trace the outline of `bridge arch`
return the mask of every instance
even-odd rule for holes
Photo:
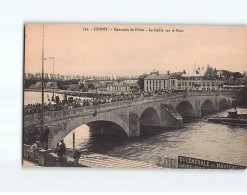
[[[184,118],[185,117],[193,117],[195,112],[194,111],[193,107],[190,102],[186,101],[182,101],[177,105],[176,109],[179,114]]]
[[[87,125],[92,133],[101,134],[108,134],[113,135],[128,136],[129,134],[129,125],[123,120],[119,117],[115,115],[112,113],[107,113],[102,114],[99,114],[93,118],[92,114],[91,116],[85,116],[77,117],[70,119],[66,120],[66,125],[60,127],[59,131],[57,133],[53,133],[49,142],[49,147],[53,149],[55,149],[57,144],[60,140],[65,138],[68,134],[77,128],[83,125]]]
[[[212,101],[213,100],[207,99],[202,103],[201,108],[201,115],[204,116],[210,114],[212,114],[215,110],[214,105]]]
[[[223,99],[220,99],[219,103],[219,107],[220,111],[222,111],[230,107],[229,104],[229,103],[225,98],[221,98]]]
[[[145,126],[156,126],[160,124],[160,118],[157,111],[152,107],[149,107],[145,109],[140,116],[140,125]]]
[[[87,123],[85,124],[89,127],[89,131],[94,134],[103,135],[107,135],[122,136],[127,137],[127,134],[125,130],[120,125],[116,123],[111,121],[106,121],[101,120],[97,121],[93,121],[89,123]]]

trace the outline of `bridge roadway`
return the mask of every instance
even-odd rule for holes
[[[49,148],[55,149],[57,143],[75,129],[83,124],[87,124],[93,133],[99,133],[132,137],[136,137],[140,135],[140,125],[177,128],[183,125],[183,117],[200,117],[205,113],[210,112],[214,112],[231,107],[231,102],[234,97],[239,102],[243,101],[244,95],[240,92],[179,92],[179,93],[151,96],[153,97],[140,97],[139,99],[115,102],[90,106],[76,108],[64,110],[44,112],[44,125],[48,126],[50,130],[49,139]],[[41,130],[41,114],[30,115],[24,116],[23,126],[24,130],[24,137],[33,134],[38,134]]]

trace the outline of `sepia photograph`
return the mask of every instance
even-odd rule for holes
[[[131,168],[166,169],[246,169],[247,159],[247,57],[246,53],[247,43],[247,26],[172,25],[98,24],[78,24],[26,23],[24,32],[23,103],[22,166],[27,167],[70,167],[93,168]]]

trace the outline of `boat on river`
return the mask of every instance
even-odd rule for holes
[[[233,110],[235,111],[229,111],[227,117],[221,117],[217,116],[208,118],[207,120],[208,122],[219,123],[230,125],[239,126],[247,126],[247,114],[240,114],[236,111],[238,110]]]

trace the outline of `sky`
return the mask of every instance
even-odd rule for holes
[[[247,69],[247,27],[241,26],[227,26],[173,25],[136,25],[78,24],[45,24],[44,31],[44,56],[48,59],[44,61],[44,65],[45,73],[52,73],[52,65],[53,61],[49,58],[54,55],[55,73],[67,75],[102,76],[113,76],[111,75],[125,76],[140,75],[144,73],[149,73],[155,69],[164,74],[168,69],[172,72],[195,69],[193,67],[205,67],[209,64],[217,69],[224,69],[242,72]],[[25,72],[30,73],[41,72],[42,38],[42,24],[25,24]],[[120,29],[141,28],[148,31],[114,31],[115,28]],[[107,27],[109,31],[93,31],[94,27]],[[150,32],[149,29],[163,29],[163,32]],[[171,32],[172,29],[176,29],[183,30],[183,32]],[[83,31],[86,27],[90,31]],[[170,32],[164,32],[164,30],[170,30]]]

